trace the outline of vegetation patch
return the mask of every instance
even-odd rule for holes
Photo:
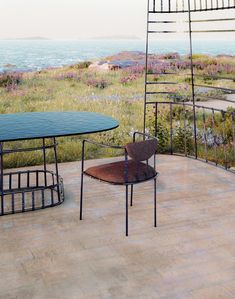
[[[0,74],[0,113],[12,113],[34,111],[90,111],[109,115],[118,120],[120,124],[119,128],[105,133],[96,134],[89,136],[97,141],[118,144],[124,144],[130,141],[133,130],[143,130],[143,110],[145,70],[144,62],[145,56],[143,52],[123,52],[105,59],[110,61],[123,60],[131,60],[133,64],[124,68],[101,72],[89,68],[90,62],[85,62],[57,69],[52,68],[44,71],[27,73],[8,73]],[[168,91],[171,95],[150,95],[148,99],[152,101],[166,101],[175,103],[188,102],[192,101],[192,95],[190,70],[190,62],[187,56],[181,56],[177,53],[168,53],[170,54],[158,55],[154,54],[149,57],[148,81],[156,83],[148,86],[150,91]],[[227,95],[219,89],[210,89],[209,86],[235,89],[233,80],[225,80],[221,78],[234,78],[235,70],[235,64],[234,57],[214,57],[206,55],[194,55],[195,87],[197,100],[204,100],[204,96],[219,97]],[[171,141],[170,135],[170,114],[169,107],[165,106],[159,110],[158,127],[158,151],[162,153],[170,152],[172,141],[174,151],[191,154],[194,150],[192,114],[188,109],[187,122],[184,127],[184,110],[176,105],[173,110],[174,121],[172,130],[173,134]],[[231,117],[226,120],[225,133],[227,137],[223,137],[223,126],[221,120],[222,115],[217,115],[214,128],[216,134],[210,131],[211,123],[211,116],[206,115],[206,136],[204,132],[202,111],[198,115],[198,138],[200,142],[198,150],[200,155],[205,157],[205,136],[208,143],[207,156],[214,160],[214,144],[209,146],[208,140],[217,140],[217,159],[224,163],[223,151],[225,146],[231,147],[233,135]],[[81,141],[83,137],[76,137],[58,138],[58,156],[60,162],[80,160],[81,156]],[[8,155],[5,160],[5,167],[16,167],[43,163],[41,152],[24,154]],[[86,158],[96,158],[120,155],[119,151],[100,149],[94,146],[90,146],[86,153]],[[148,128],[150,132],[155,133],[155,111],[149,107],[148,116]],[[16,146],[23,146],[28,143],[29,147],[41,141],[18,142]],[[49,150],[47,160],[53,162],[53,154]],[[232,154],[226,157],[228,164],[232,158]],[[14,147],[16,143],[9,143],[6,147]],[[162,84],[169,81],[173,84]],[[215,139],[210,137],[216,135]]]

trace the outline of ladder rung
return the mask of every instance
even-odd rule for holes
[[[162,92],[146,92],[147,95],[160,94],[165,94],[174,95],[177,93],[173,92],[166,92],[160,91]]]
[[[234,93],[235,91],[234,89],[225,88],[216,86],[202,85],[198,84],[194,84],[195,87],[202,87],[210,89],[216,89],[231,93]]]
[[[147,85],[157,85],[160,84],[158,85],[165,84],[179,84],[176,82],[146,82]]]
[[[147,72],[147,75],[180,75],[178,73],[166,72],[162,73],[158,72]]]
[[[157,34],[160,33],[158,34],[165,33],[177,33],[177,31],[169,31],[165,30],[163,31],[148,31],[148,33],[153,33]]]
[[[211,19],[197,20],[193,20],[190,22],[194,23],[209,22],[215,22],[219,21],[217,22],[224,21],[234,21],[235,19],[235,18],[225,18],[221,19]],[[187,22],[188,24],[188,21]]]
[[[176,21],[148,21],[149,24],[164,24],[177,23]]]
[[[200,77],[205,78],[209,77],[214,79],[218,79],[227,80],[235,81],[235,77],[228,77],[222,76],[208,75],[204,74],[206,75],[198,74],[194,74],[194,77]],[[191,76],[191,74],[186,74],[186,76]]]
[[[190,32],[195,33],[216,33],[231,32],[235,32],[235,29],[221,29],[217,30],[193,30]],[[189,33],[189,31],[185,31],[182,33]]]

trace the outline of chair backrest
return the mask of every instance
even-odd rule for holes
[[[152,157],[156,152],[157,144],[157,140],[155,139],[148,139],[150,140],[146,140],[138,142],[128,143],[125,147],[128,155],[132,160],[140,162],[141,161],[145,161]]]

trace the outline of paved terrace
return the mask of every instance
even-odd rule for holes
[[[126,298],[130,299],[159,298],[189,299],[194,298],[212,299],[221,298],[235,298],[235,176],[220,169],[189,159],[172,156],[158,156],[158,169],[161,174],[158,183],[158,229],[153,228],[152,190],[152,181],[136,187],[134,206],[130,211],[130,236],[125,238],[124,231],[125,209],[124,188],[103,184],[88,178],[85,179],[85,192],[84,221],[79,222],[79,176],[80,162],[60,164],[60,171],[64,178],[66,197],[66,201],[62,206],[36,212],[8,216],[0,218],[0,298],[7,299],[52,298],[61,299]],[[87,162],[90,165],[106,162],[103,160]]]

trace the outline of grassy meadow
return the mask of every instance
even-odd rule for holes
[[[51,68],[36,72],[22,73],[5,73],[0,76],[0,113],[11,113],[45,111],[88,111],[102,113],[113,117],[121,123],[119,128],[105,133],[95,134],[90,137],[100,142],[119,144],[123,144],[131,140],[131,131],[143,129],[144,70],[143,63],[121,69],[106,72],[88,68],[89,63],[82,63],[56,69]],[[169,54],[167,55],[152,55],[150,59],[149,73],[152,72],[151,81],[156,82],[177,80],[180,84],[167,87],[160,84],[151,86],[149,90],[163,90],[173,92],[174,96],[157,98],[166,101],[191,101],[190,75],[190,65],[187,57],[182,57],[177,54]],[[222,86],[226,88],[233,88],[234,82],[230,80],[216,79],[217,75],[232,77],[235,72],[235,66],[234,59],[230,57],[212,57],[198,54],[194,59],[196,73],[204,77],[199,76],[196,83],[200,85]],[[60,162],[80,160],[81,156],[81,141],[81,137],[74,137],[58,138],[58,158]],[[42,164],[42,152],[35,153],[21,153],[5,156],[5,167],[18,167],[28,165]],[[86,158],[95,158],[121,154],[110,150],[98,149],[92,145],[86,153]],[[41,141],[26,141],[6,144],[5,148],[38,145]],[[198,100],[200,100],[200,93],[215,96],[221,95],[220,90],[211,90],[199,90]],[[180,72],[180,77],[171,74],[162,76],[155,75],[156,72]],[[53,153],[48,151],[47,158],[50,163],[53,159]],[[115,60],[115,57],[109,57],[109,61]],[[152,96],[149,100],[155,100],[156,96]],[[152,121],[150,116],[149,121],[150,126]]]
[[[130,83],[125,84],[121,84],[120,81],[123,75],[121,71],[105,73],[95,72],[94,70],[65,67],[60,69],[50,70],[45,70],[38,72],[20,74],[20,83],[0,87],[0,113],[36,112],[37,111],[88,111],[102,113],[113,117],[121,123],[118,129],[105,133],[95,134],[89,137],[101,142],[107,142],[121,144],[130,140],[130,133],[133,129],[137,129],[141,130],[143,126],[143,103],[144,85],[143,76]],[[85,136],[78,137],[74,137],[58,138],[58,158],[60,162],[79,160],[81,157],[81,144],[80,139]],[[5,156],[6,167],[16,167],[28,165],[42,164],[42,156],[40,152],[34,153],[21,153]],[[102,150],[100,151],[92,146],[87,153],[87,158],[115,155],[113,151]],[[26,141],[6,144],[5,148],[14,147],[29,146],[39,144],[41,141]],[[48,150],[48,161],[53,161],[53,153]],[[100,85],[96,87],[96,83]]]

